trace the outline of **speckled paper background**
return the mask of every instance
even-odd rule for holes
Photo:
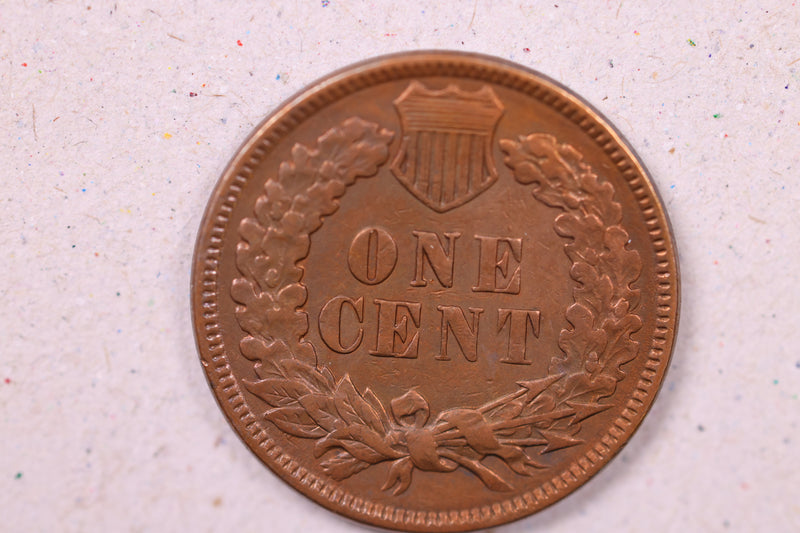
[[[591,102],[621,130],[649,168],[671,216],[680,254],[683,300],[679,336],[670,371],[652,411],[623,453],[586,486],[548,510],[496,531],[787,531],[800,531],[800,354],[800,259],[800,7],[797,2],[567,2],[362,2],[338,0],[278,2],[32,2],[0,0],[0,233],[2,276],[0,291],[0,531],[94,531],[367,531],[308,501],[263,467],[231,431],[209,390],[195,350],[189,311],[189,276],[194,239],[208,196],[230,157],[254,126],[283,100],[331,70],[382,53],[429,48],[477,51],[516,61],[557,79]]]

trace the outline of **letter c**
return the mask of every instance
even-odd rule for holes
[[[330,349],[338,353],[345,354],[350,353],[356,350],[362,341],[364,332],[363,328],[359,328],[355,338],[348,346],[343,346],[342,341],[342,315],[344,306],[347,305],[352,308],[359,324],[363,323],[364,303],[363,296],[355,300],[345,296],[336,296],[327,302],[320,311],[319,318],[319,329],[321,338]]]

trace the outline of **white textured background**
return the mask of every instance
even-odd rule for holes
[[[656,405],[624,452],[591,482],[557,506],[497,531],[800,531],[800,353],[800,254],[800,2],[599,2],[353,2],[343,0],[276,2],[97,2],[0,0],[0,267],[0,531],[367,531],[306,500],[263,467],[228,427],[209,390],[195,350],[189,311],[189,274],[195,234],[210,191],[227,162],[252,128],[284,99],[331,70],[377,54],[428,47],[478,51],[521,62],[564,83],[593,104],[619,128],[650,169],[671,216],[681,258],[683,300],[680,332],[670,371]]]

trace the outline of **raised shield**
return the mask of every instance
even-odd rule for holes
[[[493,185],[498,177],[492,154],[492,140],[495,127],[503,111],[503,107],[494,92],[487,85],[474,92],[463,91],[453,84],[441,90],[431,90],[414,80],[394,102],[400,117],[403,134],[400,149],[390,165],[394,175],[410,192],[426,205],[439,212],[445,212],[469,201]]]

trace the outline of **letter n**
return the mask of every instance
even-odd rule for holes
[[[477,361],[477,353],[479,322],[479,317],[484,310],[480,308],[468,308],[472,315],[472,326],[469,325],[463,310],[457,306],[443,306],[441,305],[436,308],[441,312],[442,316],[441,335],[441,353],[435,358],[439,360],[450,360],[448,353],[448,342],[451,332],[466,360],[473,362]]]

